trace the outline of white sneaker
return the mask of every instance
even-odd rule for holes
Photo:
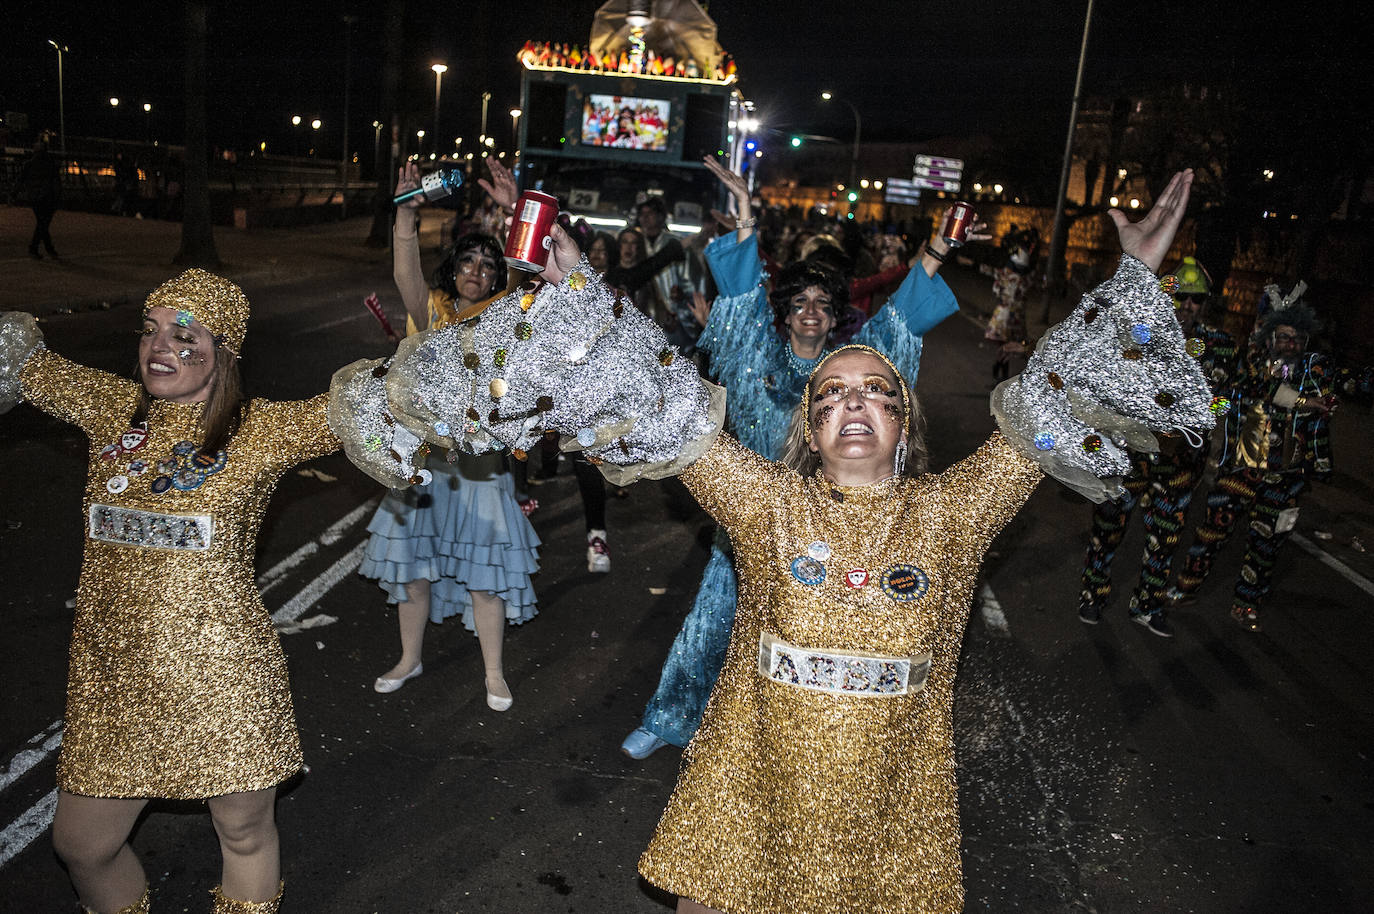
[[[587,536],[587,555],[588,571],[592,573],[607,573],[610,569],[610,557],[606,539],[607,534],[605,530],[590,530]]]

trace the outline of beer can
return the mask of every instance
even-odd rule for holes
[[[945,217],[940,230],[940,235],[950,248],[962,246],[966,242],[968,231],[971,225],[975,214],[972,206],[966,203],[956,202]]]
[[[509,265],[524,270],[537,273],[543,270],[547,262],[552,243],[550,232],[560,209],[556,197],[538,191],[528,190],[522,193],[515,207],[515,215],[509,233],[503,257]]]

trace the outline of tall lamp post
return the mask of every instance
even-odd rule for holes
[[[432,147],[436,158],[440,133],[440,101],[442,76],[448,69],[447,64],[437,63],[431,66],[435,74],[434,114]]]
[[[1051,292],[1062,282],[1064,251],[1067,233],[1064,207],[1072,159],[1072,149],[1081,97],[1082,81],[1090,30],[1093,0],[1088,0],[1086,9],[1072,104],[1063,158],[1046,273],[1045,291],[1041,316],[1042,322],[1048,323]]]
[[[144,102],[142,107],[145,113],[145,123],[147,134],[147,142],[152,143],[151,118],[152,107],[151,103]]]
[[[838,100],[849,107],[854,117],[854,136],[848,187],[852,187],[856,184],[857,170],[857,163],[859,152],[861,129],[861,119],[859,113],[853,104],[844,98],[835,99],[832,93],[828,91],[822,91],[821,98],[825,101]]]
[[[513,157],[518,159],[520,153],[519,130],[519,120],[523,113],[522,109],[519,106],[510,108],[509,113],[512,119],[512,139]]]
[[[298,129],[293,130],[293,154],[299,158],[300,152],[300,128],[302,121],[301,115],[293,115],[291,119],[292,126]]]
[[[112,138],[116,128],[118,127],[117,113],[120,100],[118,97],[110,97],[108,101],[112,112],[111,127],[111,134]]]
[[[486,91],[481,96],[482,102],[481,125],[479,140],[485,146],[487,139],[487,124],[488,104],[492,96],[490,92]]]
[[[60,142],[61,152],[64,158],[66,154],[65,135],[65,107],[63,81],[63,55],[68,49],[65,45],[61,45],[49,38],[48,43],[57,51],[59,94],[59,116]]]

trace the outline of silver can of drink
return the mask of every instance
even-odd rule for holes
[[[974,211],[972,205],[957,201],[950,209],[943,221],[939,234],[950,248],[959,247],[966,243],[968,232],[974,218]]]

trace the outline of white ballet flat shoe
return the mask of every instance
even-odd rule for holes
[[[378,677],[374,683],[374,690],[379,693],[390,693],[396,691],[407,681],[420,675],[424,671],[421,663],[404,676],[397,678]]]
[[[495,711],[503,712],[509,709],[513,704],[513,697],[502,697],[494,694],[488,689],[486,693],[486,698],[488,707]],[[504,679],[502,683],[504,686]]]

